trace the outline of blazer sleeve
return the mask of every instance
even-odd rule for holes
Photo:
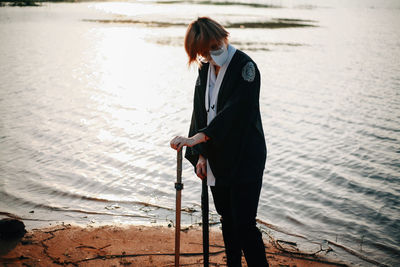
[[[239,81],[236,83],[235,88],[220,111],[208,126],[198,130],[211,138],[212,142],[217,145],[221,144],[230,131],[235,131],[239,127],[245,127],[250,121],[250,114],[252,109],[255,105],[258,106],[260,86],[260,74],[258,68],[252,61],[248,61],[240,70],[241,71]]]
[[[196,81],[195,91],[193,99],[193,109],[189,131],[188,136],[191,137],[198,133],[200,128],[205,127],[206,123],[205,113],[203,104],[204,100],[202,97],[201,90],[204,90],[204,85],[201,83],[204,83],[204,78],[201,76],[204,76],[199,69],[199,75]],[[200,154],[207,158],[207,143],[202,143],[191,147],[186,147],[185,158],[189,160],[191,164],[195,167],[197,164],[198,159]]]
[[[195,167],[196,165],[200,154],[198,150],[195,146],[193,147],[188,147],[187,145],[185,153],[185,158],[188,159],[191,164]],[[190,137],[196,134],[198,129],[197,130],[197,126],[196,119],[195,110],[193,110],[192,114],[190,127],[188,136]]]

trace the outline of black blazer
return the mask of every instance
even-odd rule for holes
[[[193,110],[189,134],[189,138],[199,132],[203,132],[211,139],[204,143],[199,144],[191,148],[187,146],[185,156],[195,168],[200,153],[207,158],[216,180],[216,186],[237,184],[257,181],[262,179],[266,158],[266,147],[259,106],[260,80],[260,74],[256,65],[251,58],[241,51],[237,49],[227,69],[220,88],[217,103],[217,115],[207,127],[207,112],[205,108],[205,96],[209,63],[203,64],[199,70],[199,74],[196,83],[194,95]]]

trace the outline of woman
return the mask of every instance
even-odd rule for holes
[[[218,22],[206,17],[201,17],[191,23],[188,27],[185,38],[185,49],[189,58],[189,65],[196,62],[200,65],[194,93],[194,105],[189,134],[189,138],[178,136],[172,139],[170,144],[173,149],[180,150],[183,146],[187,146],[185,156],[192,164],[198,177],[206,180],[211,189],[216,209],[221,216],[222,230],[227,258],[228,266],[241,266],[241,256],[243,250],[248,266],[268,266],[265,254],[265,249],[261,234],[256,225],[256,216],[266,157],[266,148],[259,107],[260,75],[258,68],[249,56],[230,45],[228,41],[228,33]]]

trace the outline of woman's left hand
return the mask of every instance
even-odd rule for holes
[[[187,146],[191,147],[195,145],[194,143],[194,139],[192,138],[188,138],[181,136],[175,136],[170,142],[170,144],[171,148],[176,149],[174,150],[180,151],[180,150],[183,146]]]
[[[188,138],[181,136],[177,136],[173,138],[170,142],[170,147],[178,151],[184,146],[186,146],[191,147],[200,143],[205,142],[210,139],[203,133],[201,132],[189,138]]]

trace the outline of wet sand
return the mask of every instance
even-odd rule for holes
[[[85,227],[66,225],[59,225],[50,228],[34,229],[28,232],[15,248],[6,254],[0,257],[0,265],[5,266],[111,266],[174,266],[175,229],[159,226],[131,226],[121,227],[117,226]],[[335,263],[326,259],[319,255],[310,256],[298,251],[290,251],[280,246],[278,241],[272,240],[265,241],[266,247],[266,253],[270,266],[346,266],[345,264]],[[182,230],[181,235],[181,247],[180,266],[203,266],[201,227],[190,227]],[[226,266],[226,261],[221,231],[213,228],[210,232],[210,266]],[[244,258],[242,266],[246,266]]]

